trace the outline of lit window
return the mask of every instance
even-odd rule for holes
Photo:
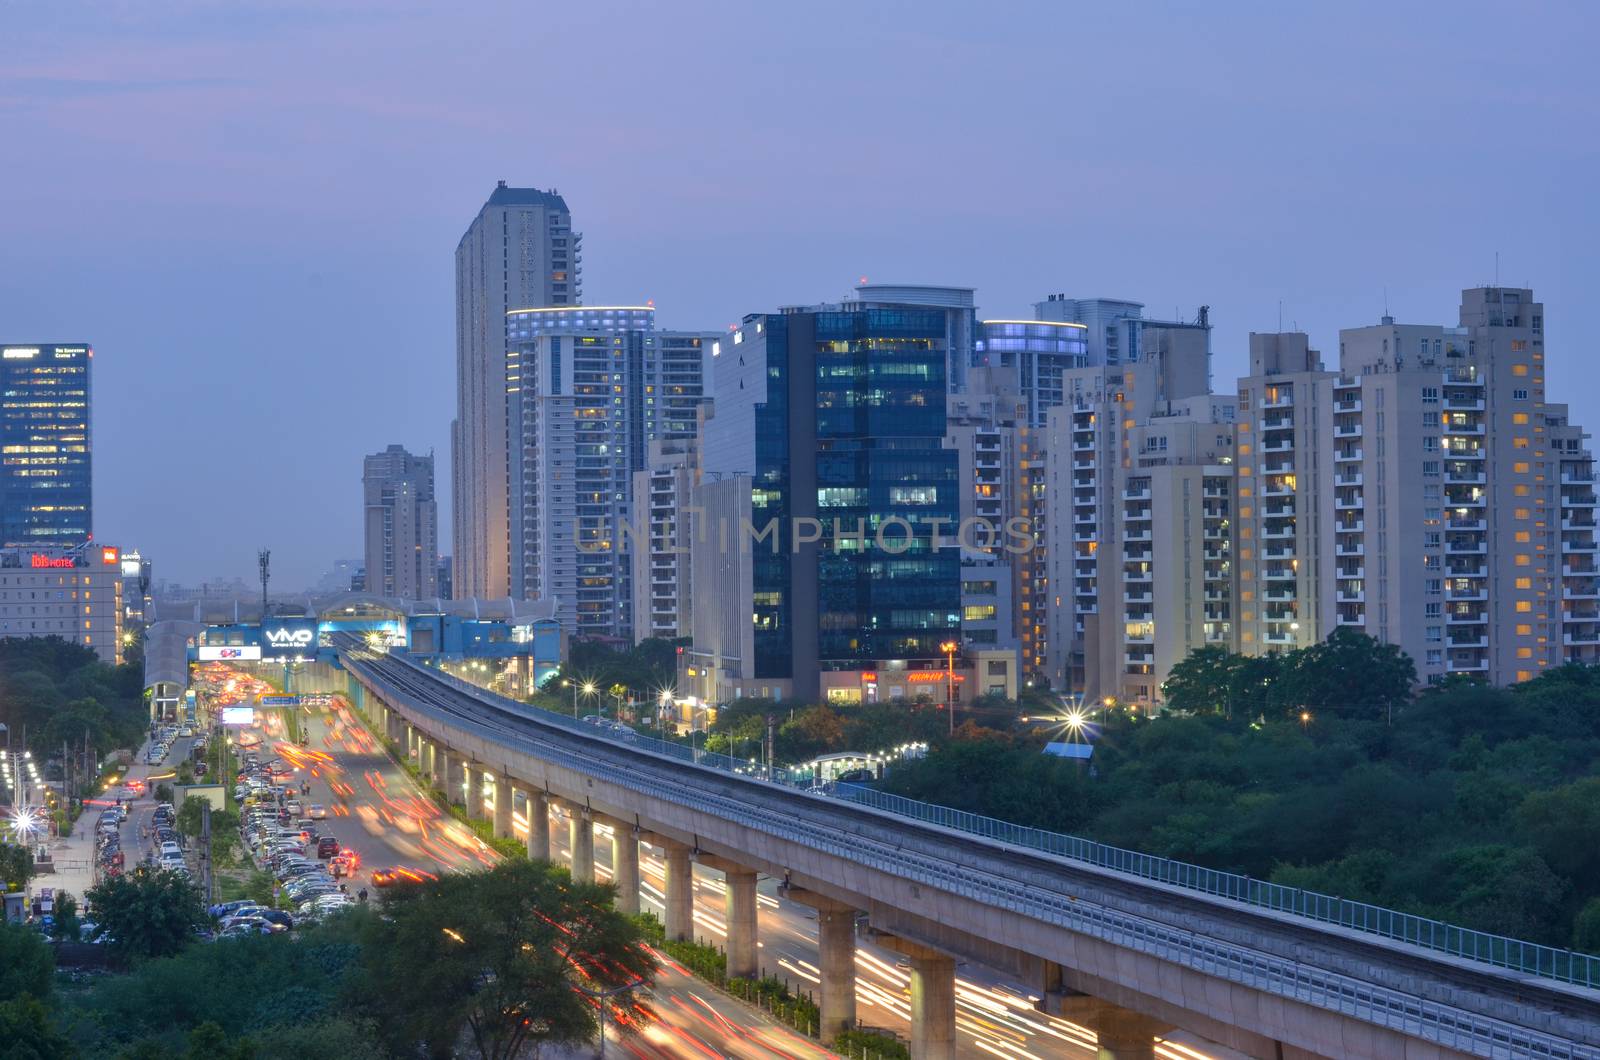
[[[1513,472],[1519,474],[1527,474],[1530,470],[1530,463],[1523,461],[1513,463]]]
[[[1524,590],[1531,589],[1531,578],[1524,576],[1515,579],[1515,588]]]
[[[1529,369],[1527,364],[1517,364],[1512,366],[1512,374],[1519,377],[1528,375]]]
[[[1512,420],[1514,424],[1521,425],[1525,425],[1529,423],[1529,415],[1523,412],[1513,413]]]
[[[1518,566],[1528,566],[1531,562],[1531,557],[1527,554],[1517,554],[1514,559],[1515,565]]]
[[[1530,601],[1522,600],[1524,601],[1517,601],[1515,607],[1516,612],[1521,613],[1531,613],[1532,609],[1532,605]]]
[[[1530,531],[1518,531],[1514,534],[1516,543],[1529,543],[1531,540],[1531,536]]]
[[[1516,651],[1516,657],[1520,659],[1531,659],[1533,656],[1533,649],[1530,647],[1519,647]]]
[[[1532,634],[1532,626],[1529,624],[1517,624],[1515,628],[1517,636],[1527,636]]]

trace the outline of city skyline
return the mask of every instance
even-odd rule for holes
[[[1218,393],[1246,371],[1247,332],[1299,327],[1327,351],[1343,328],[1447,320],[1463,286],[1531,285],[1551,309],[1551,394],[1572,399],[1574,421],[1594,421],[1595,370],[1576,355],[1579,318],[1594,280],[1593,143],[1565,133],[1593,119],[1578,62],[1595,27],[1577,4],[1543,10],[1539,54],[1505,51],[1482,6],[1448,22],[1384,8],[1385,36],[1375,39],[1362,9],[1290,18],[1233,7],[1176,13],[1160,26],[1109,13],[1023,6],[1040,32],[1018,37],[1013,20],[974,25],[955,4],[853,11],[848,35],[824,12],[777,49],[748,49],[773,16],[714,17],[705,7],[614,22],[604,9],[554,12],[551,39],[600,33],[625,56],[662,42],[697,43],[711,60],[651,86],[659,113],[637,111],[638,80],[571,93],[553,137],[505,91],[531,44],[510,31],[487,43],[467,24],[441,31],[431,12],[351,4],[335,10],[241,8],[218,20],[192,4],[157,13],[114,12],[70,35],[58,32],[86,7],[7,15],[25,62],[0,81],[16,149],[57,163],[11,174],[13,210],[0,220],[6,334],[96,347],[96,537],[140,546],[163,578],[250,577],[256,547],[273,546],[276,583],[303,585],[360,542],[359,514],[348,503],[354,460],[391,440],[402,408],[407,446],[448,453],[454,370],[450,252],[494,181],[560,189],[587,240],[586,301],[656,302],[664,329],[714,329],[785,303],[833,300],[859,282],[972,284],[983,316],[1021,316],[1048,293],[1135,299],[1161,319],[1212,306]],[[219,534],[206,518],[154,522],[169,498],[254,487],[277,501],[247,533]],[[970,150],[974,165],[938,166],[917,160],[934,141]],[[341,45],[354,58],[329,75],[300,54]],[[1030,165],[986,168],[981,161],[1009,138]],[[799,157],[773,129],[804,129],[812,153]],[[1483,203],[1516,210],[1517,224],[1481,224]],[[1068,34],[1095,43],[1061,55],[1052,45]],[[109,195],[97,174],[110,163],[119,179]],[[616,166],[642,150],[656,165]],[[1264,79],[1282,86],[1269,100],[1254,90]],[[578,60],[549,48],[558,72]],[[309,510],[321,533],[297,533]],[[124,48],[143,35],[160,48]],[[289,459],[261,456],[289,443]]]

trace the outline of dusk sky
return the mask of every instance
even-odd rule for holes
[[[438,456],[441,545],[449,534],[449,424],[454,408],[454,246],[497,180],[561,191],[583,236],[585,302],[655,302],[662,327],[721,328],[748,312],[844,296],[858,280],[975,285],[985,316],[1022,315],[1047,292],[1140,299],[1154,317],[1213,307],[1216,387],[1231,390],[1251,330],[1299,326],[1335,362],[1338,328],[1376,323],[1385,305],[1403,322],[1454,323],[1460,288],[1494,281],[1531,285],[1547,306],[1550,392],[1600,428],[1595,342],[1600,236],[1600,8],[1589,2],[1411,4],[826,2],[484,3],[16,0],[0,5],[0,342],[88,341],[95,346],[95,534],[153,558],[157,579],[252,578],[256,548],[273,548],[276,587],[307,586],[336,559],[359,556],[361,456],[394,442]]]

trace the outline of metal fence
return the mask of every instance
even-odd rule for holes
[[[948,807],[901,797],[860,785],[840,783],[814,785],[810,773],[778,767],[769,770],[740,759],[636,733],[616,731],[504,697],[439,670],[428,669],[428,674],[529,718],[593,736],[607,736],[616,742],[707,768],[821,792],[849,802],[956,831],[1192,891],[1414,945],[1445,954],[1525,974],[1600,989],[1600,957],[1483,932],[1411,914],[1105,844],[1085,838],[1025,826]]]

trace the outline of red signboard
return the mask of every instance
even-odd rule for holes
[[[35,553],[31,555],[30,561],[32,568],[70,568],[74,566],[74,560],[71,556],[55,557]]]
[[[119,552],[116,547],[101,547],[103,565],[117,565],[120,559]]]

